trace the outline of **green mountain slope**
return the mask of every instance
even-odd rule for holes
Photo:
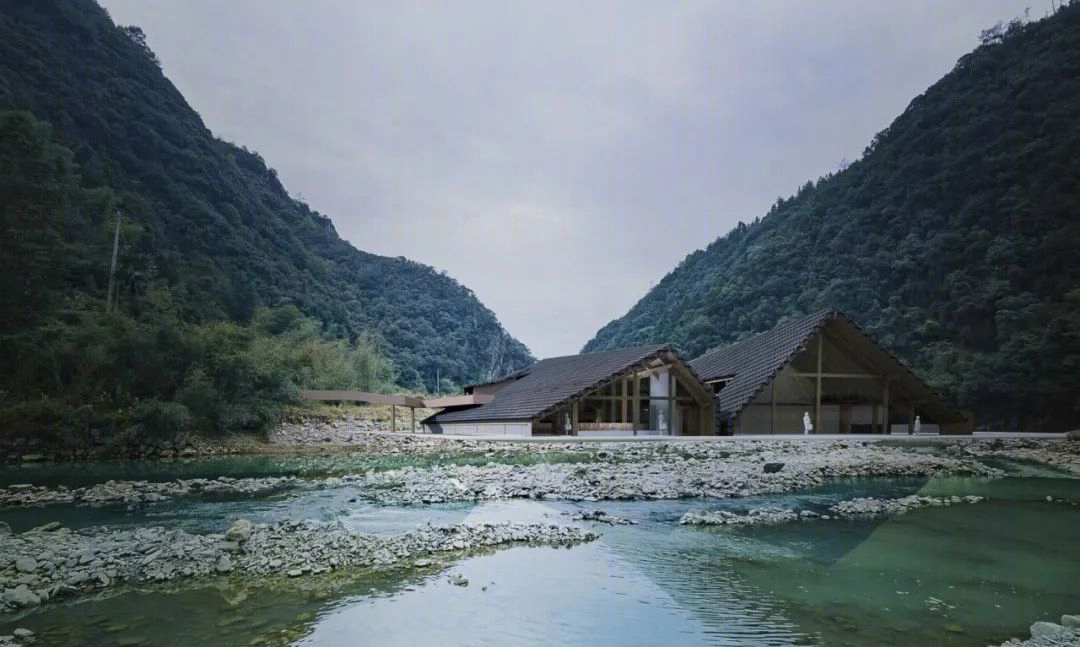
[[[804,185],[795,196],[779,200],[765,217],[735,229],[684,260],[624,316],[603,327],[584,349],[592,350],[663,341],[675,343],[690,356],[767,329],[784,320],[825,307],[840,308],[918,371],[921,376],[977,413],[981,422],[1053,430],[1076,424],[1080,418],[1080,2],[1037,22],[987,30],[981,47],[961,58],[953,70],[912,102],[902,115],[875,137],[861,159],[843,171]]]
[[[69,200],[11,184],[7,191],[26,190],[26,206],[6,224],[5,236],[37,239],[38,265],[10,250],[29,248],[10,245],[2,270],[7,287],[26,298],[2,300],[5,333],[11,334],[52,321],[49,308],[98,307],[104,303],[114,208],[124,216],[118,276],[120,309],[136,317],[148,309],[147,296],[156,289],[167,291],[184,321],[229,320],[246,324],[258,307],[294,304],[307,316],[323,322],[323,337],[357,339],[369,332],[395,365],[398,385],[434,390],[436,371],[456,385],[508,372],[532,362],[527,349],[504,330],[495,317],[466,287],[420,263],[361,252],[339,238],[329,219],[291,198],[258,154],[215,138],[167,78],[137,29],[116,27],[105,11],[90,0],[48,0],[41,2],[2,0],[0,8],[0,110],[31,114],[36,125],[30,127],[20,116],[6,134],[23,140],[44,122],[52,129],[33,145],[53,148],[49,155],[62,157],[65,177],[35,177],[31,183],[75,182],[80,193],[78,215]],[[30,166],[29,158],[20,161],[17,143],[6,142],[12,170]],[[58,235],[53,224],[78,220],[81,234]],[[44,165],[38,171],[49,176],[60,167]],[[79,307],[69,303],[76,295],[87,300]],[[51,268],[48,258],[65,260]]]

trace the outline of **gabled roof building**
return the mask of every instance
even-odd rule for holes
[[[710,388],[715,395],[717,434],[804,434],[804,416],[810,419],[814,433],[883,433],[912,431],[917,416],[924,431],[947,433],[971,433],[969,418],[938,395],[907,367],[878,344],[841,312],[825,310],[782,324],[769,331],[706,353],[689,363],[691,368]]]
[[[716,425],[713,416],[714,401],[709,390],[671,346],[660,345],[615,350],[544,359],[529,367],[493,382],[466,387],[466,394],[494,396],[485,404],[450,407],[425,419],[423,424],[430,432],[473,435],[599,435],[606,436],[711,434]]]
[[[779,434],[803,434],[809,422],[813,433],[832,434],[903,433],[913,431],[919,419],[923,431],[934,433],[971,433],[969,420],[844,315],[828,309],[781,324],[769,331],[706,353],[692,362],[684,362],[675,349],[666,345],[645,346],[546,359],[495,381],[466,387],[464,396],[437,400],[445,409],[422,421],[428,432],[473,435],[572,435],[585,436]]]

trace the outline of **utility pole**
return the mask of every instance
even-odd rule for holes
[[[439,369],[437,366],[436,373],[436,388],[437,396],[441,396],[441,383],[439,373]]]
[[[120,230],[121,218],[119,211],[117,211],[117,216],[114,239],[109,276],[106,310],[107,313],[111,313],[114,306],[114,298],[113,296],[115,279],[114,277],[117,263],[118,249],[118,243]]]

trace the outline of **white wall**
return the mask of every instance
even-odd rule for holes
[[[648,425],[660,428],[659,422],[660,412],[663,412],[664,424],[663,433],[670,434],[672,429],[679,429],[679,422],[677,418],[677,412],[670,411],[666,401],[651,400]],[[666,367],[653,372],[650,376],[650,396],[654,398],[667,398],[669,394],[669,371]]]
[[[530,436],[532,432],[532,426],[530,422],[510,422],[502,423],[493,422],[489,423],[441,423],[442,434],[461,435],[501,435]]]

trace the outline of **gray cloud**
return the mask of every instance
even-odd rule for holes
[[[167,2],[103,1],[117,23],[142,25],[165,70],[216,134],[261,152],[290,190],[333,219],[340,233],[360,249],[393,256],[403,255],[444,269],[467,286],[538,356],[574,353],[601,325],[622,314],[682,258],[743,221],[763,215],[774,199],[858,156],[872,137],[976,44],[979,30],[1023,14],[1029,0],[922,0],[892,3],[769,0],[750,3],[508,2],[483,3],[171,0]]]

